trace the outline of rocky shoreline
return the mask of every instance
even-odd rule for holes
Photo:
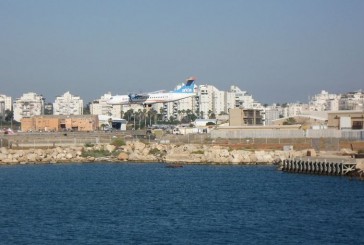
[[[4,147],[0,148],[0,165],[33,164],[81,163],[104,162],[156,162],[181,165],[190,164],[214,164],[237,165],[254,165],[261,164],[270,165],[278,163],[288,158],[303,157],[307,156],[316,157],[317,155],[314,149],[309,149],[300,151],[262,150],[250,150],[234,149],[225,146],[197,144],[184,144],[180,145],[174,144],[160,144],[156,143],[146,144],[137,141],[129,142],[122,146],[117,146],[110,144],[100,144],[92,146],[80,146],[58,147],[43,149],[9,149]],[[357,169],[350,176],[364,178],[364,162],[360,161],[357,165]],[[342,149],[341,152],[336,152],[336,157],[353,154],[353,152],[347,149]]]
[[[74,147],[76,146],[64,147],[59,147],[44,149],[14,149],[0,148],[0,164],[26,164],[53,163],[92,162],[99,161],[120,162],[127,161],[134,162],[156,162],[186,164],[249,164],[271,164],[288,158],[306,156],[308,150],[297,151],[259,150],[252,151],[250,150],[238,150],[223,146],[196,144],[184,144],[180,145],[172,144],[160,144],[156,143],[146,144],[138,142],[128,142],[124,145],[119,147],[109,144],[100,144],[92,146]],[[316,154],[313,149],[309,149],[311,156]]]

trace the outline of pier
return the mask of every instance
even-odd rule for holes
[[[281,162],[280,166],[281,170],[286,172],[305,173],[309,174],[330,175],[337,175],[339,176],[348,175],[350,172],[355,171],[357,163],[355,159],[347,158],[329,158],[307,157],[301,157],[303,158],[286,159]]]

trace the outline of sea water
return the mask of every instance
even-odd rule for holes
[[[0,244],[7,244],[364,244],[364,181],[352,180],[346,177],[321,176],[284,173],[279,171],[273,166],[246,166],[188,165],[181,168],[167,168],[162,164],[91,163],[87,164],[24,165],[0,166]]]

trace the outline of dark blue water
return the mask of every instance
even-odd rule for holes
[[[273,166],[187,166],[176,169],[166,168],[161,164],[67,164],[63,165],[0,166],[0,244],[7,244],[364,244],[364,182],[341,177],[334,177],[290,174],[279,172]]]

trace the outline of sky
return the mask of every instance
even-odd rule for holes
[[[254,99],[262,103],[308,103],[308,98],[325,90],[331,93],[343,93],[364,89],[364,0],[358,0],[189,0],[178,1],[164,0],[0,0],[0,93],[17,98],[28,91],[42,94],[48,102],[54,102],[56,97],[68,91],[81,97],[86,103],[99,98],[109,91],[113,94],[127,94],[131,92],[147,92],[165,89],[170,90],[190,76],[197,77],[196,83],[214,85],[217,89],[227,91],[232,84],[253,95]]]

